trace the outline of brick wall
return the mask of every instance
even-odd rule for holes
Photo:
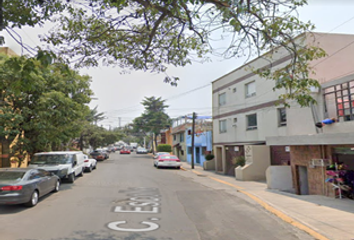
[[[334,159],[334,148],[342,147],[353,148],[354,145],[328,145],[323,147],[319,146],[291,146],[290,156],[293,178],[293,184],[297,194],[300,194],[299,183],[298,178],[299,178],[296,166],[306,166],[308,171],[308,178],[309,194],[314,195],[321,195],[333,197],[334,195],[334,191],[332,186],[329,182],[324,184],[326,177],[326,169],[321,167],[309,168],[309,161],[312,159],[323,159],[321,158],[330,159]]]
[[[326,169],[322,167],[309,168],[309,162],[313,159],[317,159],[326,158],[328,153],[326,145],[322,147],[320,146],[291,146],[290,156],[291,160],[291,165],[293,176],[293,183],[297,194],[300,194],[299,177],[298,172],[296,166],[303,166],[307,167],[308,182],[309,194],[312,195],[328,195],[328,191],[329,191],[328,187],[325,183],[326,178],[325,173]],[[324,153],[324,157],[321,155]]]

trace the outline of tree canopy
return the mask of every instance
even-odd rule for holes
[[[1,93],[0,116],[0,135],[10,140],[16,139],[15,145],[13,146],[12,153],[22,156],[25,152],[31,154],[35,152],[52,150],[65,149],[72,139],[79,135],[82,125],[81,123],[90,108],[86,104],[90,102],[92,93],[90,89],[90,77],[85,75],[80,75],[75,71],[70,69],[67,65],[60,63],[46,64],[37,58],[17,57],[9,57],[2,55],[0,57],[0,89]]]
[[[169,128],[171,123],[170,117],[165,113],[165,109],[169,107],[165,104],[165,100],[162,100],[161,97],[157,97],[151,96],[153,97],[145,97],[141,103],[145,109],[141,116],[134,119],[132,124],[130,125],[131,127],[130,134],[138,136],[150,136],[153,141],[155,141],[155,146],[157,146],[157,136],[160,135],[161,130]],[[153,134],[154,138],[151,137]]]
[[[56,0],[52,1],[34,0],[24,2],[20,0],[0,0],[4,10],[0,14],[0,22],[7,31],[10,27],[34,26],[48,20],[59,23],[50,32],[41,37],[43,41],[51,44],[56,55],[79,66],[97,66],[100,61],[109,65],[116,65],[127,70],[141,70],[165,73],[169,65],[184,66],[195,60],[206,61],[210,53],[226,58],[231,58],[245,56],[253,57],[280,46],[284,47],[292,57],[291,63],[279,70],[266,73],[267,78],[277,80],[283,73],[294,76],[276,87],[284,88],[292,93],[283,96],[284,99],[296,99],[303,107],[315,101],[309,94],[309,86],[318,86],[318,82],[308,78],[310,70],[307,66],[309,62],[325,55],[319,48],[308,48],[294,41],[295,37],[302,33],[313,30],[314,26],[310,23],[301,22],[296,14],[297,9],[307,4],[306,0],[184,0],[68,0],[64,1]],[[171,77],[167,75],[165,81],[175,85],[179,79],[176,75]],[[222,48],[217,47],[218,41],[222,39],[227,40],[226,46]]]

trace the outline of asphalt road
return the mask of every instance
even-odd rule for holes
[[[157,169],[153,167],[152,158],[148,155],[121,155],[117,153],[112,153],[109,160],[99,162],[96,170],[76,179],[75,184],[63,183],[59,192],[51,194],[41,199],[37,206],[30,208],[19,206],[0,206],[0,240],[7,240],[137,240],[247,240],[293,240],[298,239],[305,240],[313,238],[288,224],[283,222],[256,204],[237,195],[237,190],[223,186],[222,184],[200,176],[200,180],[193,180],[187,171],[172,169]]]

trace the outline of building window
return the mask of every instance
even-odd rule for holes
[[[180,133],[180,142],[184,142],[184,133]]]
[[[219,123],[219,133],[223,133],[227,132],[227,127],[226,122],[227,124],[226,120],[220,120]]]
[[[176,134],[173,135],[173,140],[176,141],[177,139]]]
[[[250,114],[252,115],[248,115],[246,116],[247,120],[247,130],[250,130],[257,129],[257,114]]]
[[[219,106],[222,106],[226,104],[226,93],[223,93],[219,95]]]
[[[286,126],[287,124],[286,109],[284,108],[279,108],[278,111],[278,118],[279,126]]]
[[[248,98],[256,95],[256,82],[254,81],[252,82],[251,82],[245,85],[246,98]]]
[[[188,147],[187,150],[187,154],[192,154],[192,147]]]
[[[341,117],[345,121],[350,121],[354,120],[354,80],[344,83],[335,85],[324,89],[325,109],[325,118],[337,118]]]
[[[233,118],[233,123],[237,123],[237,118]]]
[[[237,91],[237,89],[235,88],[233,88],[233,93],[236,93]]]

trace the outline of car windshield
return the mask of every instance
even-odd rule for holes
[[[12,172],[4,171],[0,171],[0,181],[10,181],[23,179],[21,178],[24,176],[25,172],[20,171]]]
[[[48,155],[36,155],[32,158],[31,163],[34,164],[45,164],[52,165],[61,164],[65,164],[72,163],[73,161],[73,154],[52,154]]]

